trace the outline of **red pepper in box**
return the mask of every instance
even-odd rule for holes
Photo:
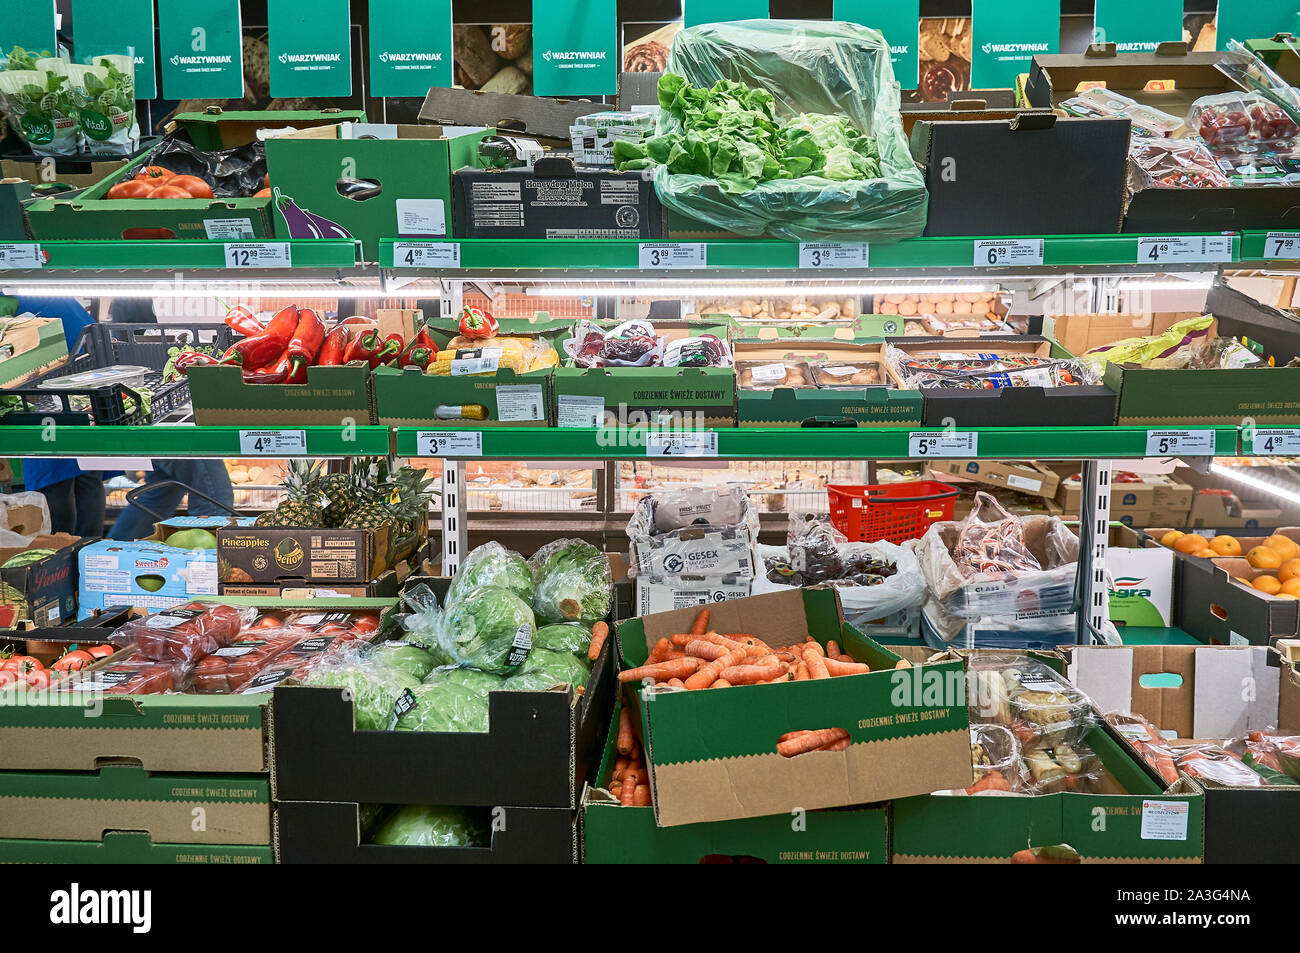
[[[401,369],[415,368],[426,370],[434,355],[428,348],[412,345],[402,356],[398,365]]]
[[[338,324],[326,335],[317,359],[317,366],[337,366],[342,364],[350,341],[351,332],[349,326],[342,324]]]
[[[392,364],[402,352],[404,345],[404,341],[400,333],[394,332],[384,338],[379,348],[370,358],[370,365],[372,369],[382,364]]]
[[[253,384],[278,384],[287,382],[290,369],[290,360],[287,351],[281,353],[278,359],[274,363],[253,371],[245,370],[243,374],[243,382]]]
[[[252,311],[243,305],[239,305],[230,309],[225,316],[224,322],[236,332],[245,336],[256,336],[265,333],[266,329],[255,316]]]
[[[499,326],[497,321],[490,312],[477,308],[465,306],[462,310],[459,321],[459,331],[461,336],[472,339],[485,339],[495,336]]]
[[[218,363],[218,359],[209,354],[197,351],[185,350],[178,354],[173,361],[173,369],[179,376],[184,376],[190,367],[214,365]]]
[[[305,382],[307,377],[307,368],[312,365],[321,349],[326,333],[325,325],[316,312],[310,309],[304,309],[299,312],[299,323],[285,353],[289,356],[289,370],[287,382],[296,384]]]
[[[138,653],[134,653],[106,667],[82,673],[81,677],[70,679],[59,685],[59,691],[90,692],[101,692],[105,694],[153,694],[184,691],[190,686],[192,663],[181,660],[155,660],[146,658]]]
[[[345,364],[355,361],[365,361],[369,363],[374,355],[378,350],[382,342],[379,332],[374,328],[370,328],[357,336],[351,341],[345,353],[344,360]]]
[[[230,347],[222,358],[221,363],[239,366],[250,369],[262,368],[273,363],[282,355],[294,336],[299,323],[299,313],[297,307],[289,306],[277,313],[267,325],[264,333],[238,341]]]
[[[238,689],[276,658],[297,643],[309,637],[303,633],[279,629],[251,629],[244,632],[239,639],[228,646],[220,648],[197,663],[193,672],[194,691],[201,693],[228,693]]]

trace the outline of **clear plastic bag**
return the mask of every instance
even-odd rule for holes
[[[369,842],[377,845],[434,848],[485,848],[490,846],[491,840],[487,809],[416,805],[402,805],[387,815],[370,837]]]
[[[533,609],[510,590],[500,587],[489,586],[467,591],[458,601],[448,605],[440,615],[433,633],[436,648],[454,663],[463,664],[494,674],[507,674],[516,671],[528,657],[537,626]]]
[[[1234,787],[1257,787],[1270,786],[1268,781],[1221,745],[1210,743],[1197,743],[1189,745],[1180,745],[1175,748],[1175,763],[1182,772],[1201,781],[1209,781],[1222,785]]]
[[[1080,741],[1067,743],[1063,741],[1052,745],[1026,746],[1021,752],[1021,787],[1028,794],[1051,794],[1066,791],[1074,793],[1098,793],[1103,773],[1100,760],[1089,746]]]
[[[629,539],[660,534],[694,526],[732,527],[744,524],[756,532],[758,525],[758,515],[743,485],[729,485],[722,487],[708,487],[692,486],[652,492],[638,500],[626,530]]]
[[[962,522],[953,558],[961,572],[969,578],[979,574],[996,574],[1040,571],[1043,567],[1026,546],[1023,523],[1020,518],[1010,513],[990,494],[981,491],[976,493],[973,507],[966,520]],[[992,515],[993,522],[985,517]]]
[[[193,691],[203,694],[223,694],[236,691],[249,681],[274,660],[298,643],[310,637],[295,629],[258,628],[245,630],[235,641],[196,661],[193,674]]]
[[[768,235],[796,242],[845,237],[886,243],[920,235],[926,222],[926,194],[922,178],[912,158],[900,118],[900,90],[893,74],[889,45],[878,31],[851,23],[831,21],[752,20],[704,24],[681,30],[675,37],[665,73],[681,76],[692,86],[707,88],[724,79],[768,92],[772,98],[777,126],[805,113],[844,116],[856,131],[875,138],[881,172],[877,179],[831,179],[810,175],[761,181],[746,191],[730,191],[716,178],[695,174],[672,174],[665,164],[655,167],[655,186],[661,202],[674,211],[743,235]],[[683,131],[682,121],[662,100],[656,128],[657,135]]]
[[[1143,180],[1134,188],[1190,188],[1229,187],[1231,183],[1218,167],[1213,156],[1203,142],[1195,139],[1137,139],[1130,145],[1130,156],[1143,175]]]
[[[558,652],[567,652],[582,660],[586,659],[592,636],[591,626],[581,623],[553,623],[540,626],[534,638],[534,650],[543,649]]]
[[[967,677],[971,718],[1003,725],[1011,729],[1025,747],[1048,747],[1079,743],[1096,722],[1091,700],[1045,664],[1027,656],[1008,653],[975,654],[968,662]]]
[[[494,687],[501,687],[502,678],[473,670],[449,667],[434,670],[422,684],[403,693],[394,709],[397,714],[394,730],[403,731],[466,732],[487,732],[489,727],[488,693]]]
[[[190,688],[193,663],[185,660],[158,660],[147,658],[137,653],[133,653],[104,667],[84,672],[80,678],[61,680],[56,687],[60,691],[139,695],[186,692]]]
[[[1300,735],[1270,730],[1249,732],[1240,742],[1244,751],[1257,764],[1300,782]],[[1235,750],[1234,746],[1229,745],[1230,750]]]
[[[1103,716],[1113,729],[1128,741],[1145,761],[1159,773],[1166,784],[1174,784],[1178,779],[1178,771],[1174,752],[1155,726],[1139,714],[1111,712]]]
[[[1009,729],[1002,725],[983,723],[973,723],[969,726],[974,783],[964,792],[971,795],[1015,792],[1020,790],[1022,779],[1020,764],[1020,743]]]
[[[528,561],[533,573],[535,584],[533,607],[538,619],[544,622],[578,621],[593,624],[606,618],[613,608],[613,579],[608,557],[592,544],[578,539],[560,539],[543,546]]]
[[[567,684],[571,685],[576,689],[585,688],[590,674],[589,665],[570,652],[535,648],[517,673],[506,678],[503,685],[504,690],[519,691],[542,691]]]
[[[1211,150],[1249,140],[1253,142],[1286,142],[1295,138],[1300,131],[1295,120],[1280,106],[1259,93],[1231,92],[1202,97],[1194,101],[1187,116],[1187,125],[1198,133]]]
[[[146,658],[161,660],[183,660],[191,663],[235,641],[240,635],[243,626],[255,616],[257,610],[196,601],[177,606],[127,623],[110,635],[110,641],[119,645],[134,642],[139,653]]]
[[[355,727],[359,730],[386,730],[391,728],[396,720],[395,706],[404,692],[419,687],[422,681],[401,668],[387,664],[376,653],[353,649],[322,661],[302,681],[307,686],[342,688],[350,695],[353,706]]]
[[[524,557],[518,553],[507,549],[495,540],[472,549],[457,570],[444,600],[449,604],[459,599],[469,590],[486,586],[498,586],[508,589],[525,601],[531,603],[534,592],[534,585],[531,571]]]

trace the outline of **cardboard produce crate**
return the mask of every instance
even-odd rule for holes
[[[373,375],[377,423],[390,426],[423,426],[438,430],[475,429],[497,426],[547,426],[551,417],[554,369],[548,368],[517,374],[508,367],[499,368],[495,373],[458,376],[428,374],[418,369],[399,369],[383,366],[376,369]]]
[[[284,800],[493,806],[502,804],[575,809],[586,778],[595,765],[613,701],[615,679],[613,639],[608,639],[581,696],[570,685],[548,691],[491,691],[488,732],[373,731],[355,729],[352,702],[341,689],[281,686],[275,689],[277,797]],[[450,584],[450,578],[422,579],[443,599]]]
[[[1156,474],[1140,474],[1140,481],[1118,480],[1112,475],[1110,501],[1112,519],[1119,519],[1117,514],[1158,511],[1178,518],[1167,519],[1175,523],[1190,510],[1194,494],[1193,487],[1171,476]],[[1080,511],[1081,489],[1082,483],[1075,471],[1060,480],[1056,500],[1067,514],[1077,515]]]
[[[49,864],[139,864],[242,865],[275,863],[272,846],[154,843],[149,834],[124,831],[109,831],[99,840],[84,841],[21,839],[0,839],[0,863]]]
[[[271,799],[269,779],[264,776],[211,774],[203,775],[153,774],[137,766],[116,764],[89,771],[37,772],[0,772],[0,839],[21,839],[98,842],[106,830],[144,831],[156,842],[169,844],[268,845],[271,841]]]
[[[956,659],[896,670],[902,660],[846,623],[834,589],[808,587],[711,604],[711,627],[719,631],[749,633],[774,645],[834,639],[854,658],[872,666],[872,672],[826,680],[746,686],[716,691],[662,692],[638,700],[641,737],[645,739],[656,824],[667,827],[869,802],[972,783],[962,663]],[[694,607],[622,621],[617,628],[624,667],[639,666],[659,637],[689,630],[698,610]],[[776,752],[777,739],[789,731],[838,726],[850,732],[850,748],[841,752],[815,752],[787,759]]]
[[[1035,461],[1016,462],[1008,461],[947,460],[930,462],[928,466],[933,474],[956,476],[979,483],[1009,489],[1018,492],[1049,499],[1054,498],[1061,479],[1059,474]]]
[[[99,540],[86,543],[77,551],[78,569],[77,612],[80,619],[90,618],[97,612],[127,607],[155,610],[173,607],[200,595],[214,595],[217,591],[217,553],[209,549],[182,549],[155,542]]]
[[[1137,713],[1152,723],[1178,747],[1177,739],[1219,740],[1244,735],[1247,731],[1271,729],[1300,733],[1300,672],[1264,646],[1180,646],[1083,646],[1065,649],[1072,682],[1091,697],[1099,710]],[[1293,830],[1296,812],[1300,810],[1300,785],[1255,788],[1226,786],[1204,779],[1195,781],[1204,794],[1205,828],[1204,860],[1208,863],[1294,863],[1295,844],[1286,832]],[[1159,774],[1143,760],[1118,731],[1112,735],[1158,784]],[[1147,687],[1152,675],[1177,684],[1166,687]]]
[[[573,864],[578,862],[578,828],[574,812],[564,807],[493,807],[484,809],[492,828],[490,847],[466,848],[393,846],[364,843],[360,830],[358,803],[279,801],[276,812],[276,839],[279,863],[474,864]]]
[[[370,387],[370,370],[365,366],[344,366],[308,367],[306,382],[301,384],[245,384],[239,367],[210,365],[191,367],[187,373],[195,423],[201,426],[282,427],[289,425],[367,425],[375,422]]]
[[[1198,316],[1194,313],[1178,312],[1157,312],[1139,314],[1107,313],[1085,314],[1053,314],[1044,317],[1043,333],[1059,343],[1072,354],[1081,355],[1096,348],[1129,338],[1160,334],[1179,321]]]
[[[345,122],[365,122],[364,111],[333,107],[317,110],[227,110],[218,105],[206,106],[201,112],[180,112],[165,130],[170,132],[177,126],[184,128],[197,148],[204,150],[222,150],[235,148],[257,141],[259,130],[291,128],[305,129]]]
[[[39,627],[57,626],[75,619],[77,614],[78,568],[77,551],[87,542],[78,537],[62,533],[34,536],[27,547],[0,547],[0,567],[23,552],[34,549],[54,549],[52,554],[25,565],[0,569],[0,580],[6,588],[0,592],[0,629],[13,628],[21,624]]]
[[[1105,384],[1119,392],[1117,419],[1119,425],[1147,426],[1227,424],[1240,424],[1243,419],[1252,418],[1261,426],[1300,424],[1300,367],[1243,368],[1237,369],[1167,369],[1147,368],[1134,364],[1107,363],[1104,374]]]
[[[1300,635],[1300,600],[1270,595],[1237,582],[1237,578],[1252,579],[1264,573],[1276,575],[1276,571],[1252,569],[1245,558],[1231,557],[1205,559],[1179,554],[1176,562],[1177,584],[1175,624],[1197,638],[1212,644],[1237,645],[1243,644],[1268,645],[1278,638],[1290,638]],[[1244,554],[1262,541],[1262,537],[1238,537]],[[1281,529],[1281,533],[1300,542],[1300,529]]]
[[[617,755],[617,710],[607,737],[596,786],[587,786],[581,804],[583,862],[590,864],[815,863],[888,863],[888,814],[884,805],[813,811],[806,814],[804,825],[795,826],[787,814],[667,827],[656,826],[652,807],[623,806],[607,785]]]
[[[319,528],[226,527],[218,530],[216,558],[218,578],[224,584],[284,583],[289,580],[299,580],[299,585],[366,584],[407,563],[397,548],[408,540],[394,538],[392,523],[375,528],[354,530]],[[419,548],[412,558],[418,559]]]
[[[28,380],[56,367],[67,360],[68,354],[66,340],[61,321],[54,319],[19,316],[11,319],[0,319],[0,331],[4,331],[0,343],[0,386],[16,388]]]

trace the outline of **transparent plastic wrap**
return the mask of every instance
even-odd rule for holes
[[[403,692],[420,687],[421,681],[400,667],[389,665],[377,653],[354,647],[316,665],[302,681],[307,686],[341,688],[350,695],[353,706],[355,728],[359,730],[389,730],[396,721],[395,707]]]
[[[73,86],[82,98],[78,104],[79,124],[88,150],[98,155],[130,156],[138,149],[140,135],[136,117],[134,74],[134,57],[123,54],[95,56],[89,65],[70,65]]]
[[[437,634],[441,623],[442,610],[434,593],[427,585],[421,583],[403,591],[401,598],[402,604],[409,611],[396,614],[394,619],[401,631],[399,638],[430,653],[436,664],[449,664],[453,661],[440,647]]]
[[[1196,743],[1174,747],[1175,762],[1180,771],[1200,781],[1208,781],[1221,785],[1233,787],[1258,787],[1271,786],[1266,779],[1221,745],[1212,743]]]
[[[1195,130],[1211,150],[1248,141],[1253,143],[1288,142],[1296,137],[1300,130],[1295,119],[1280,105],[1258,93],[1229,92],[1199,98],[1192,103],[1186,119],[1188,127]]]
[[[506,548],[497,542],[492,541],[472,549],[457,570],[449,587],[445,601],[449,604],[459,599],[469,590],[486,586],[496,586],[508,589],[525,601],[531,603],[534,592],[532,572],[523,556]]]
[[[990,352],[969,355],[954,352],[914,353],[892,346],[886,349],[886,359],[905,387],[915,389],[964,389],[987,390],[1026,386],[1057,387],[1098,383],[1099,376],[1095,370],[1076,360],[1066,360],[1027,354],[1001,354]]]
[[[1025,655],[989,652],[972,655],[967,664],[968,702],[972,719],[1003,725],[1011,729],[1025,747],[1048,748],[1079,743],[1097,721],[1089,698],[1046,665]]]
[[[1080,741],[1068,742],[1063,741],[1050,745],[1024,746],[1021,756],[1021,787],[1028,794],[1052,794],[1066,791],[1074,793],[1099,793],[1103,772],[1100,760],[1089,746]]]
[[[741,389],[749,391],[768,391],[780,388],[803,389],[815,387],[810,367],[806,362],[798,360],[766,360],[748,361],[742,360],[736,364],[737,386]]]
[[[7,512],[8,508],[34,507],[42,513],[39,527],[31,527],[34,531],[33,535],[49,535],[52,530],[48,501],[43,493],[31,491],[14,493],[0,493],[0,530],[11,531],[10,517]],[[7,547],[11,545],[18,546],[27,544],[0,541],[0,545]],[[6,328],[0,323],[0,340]]]
[[[1140,715],[1129,713],[1109,712],[1103,717],[1121,737],[1125,738],[1145,761],[1159,773],[1166,784],[1174,784],[1178,779],[1178,771],[1174,752],[1155,726]]]
[[[196,661],[193,674],[193,691],[203,694],[223,694],[236,691],[282,654],[298,643],[310,637],[295,629],[271,628],[246,629],[235,641]]]
[[[26,143],[35,156],[68,156],[77,154],[81,150],[82,134],[78,124],[77,97],[69,85],[70,65],[65,59],[45,56],[16,47],[7,56],[6,67],[0,74],[0,108],[8,117],[10,126],[18,139]]]
[[[734,484],[722,487],[708,487],[692,486],[649,493],[638,500],[626,530],[629,539],[645,536],[653,536],[692,526],[732,527],[744,524],[756,532],[758,528],[758,515],[743,485]]]
[[[155,660],[134,653],[98,669],[84,672],[81,678],[61,681],[57,686],[60,691],[139,695],[187,692],[190,688],[193,663],[185,660]]]
[[[1060,518],[1032,516],[1020,518],[1007,515],[990,495],[980,492],[970,516],[966,521],[933,523],[919,544],[918,553],[929,590],[945,613],[962,618],[1024,616],[1075,610],[1078,540]],[[982,510],[988,510],[991,502],[1001,518],[993,524],[977,519]],[[968,546],[961,546],[963,530]]]
[[[558,366],[559,354],[544,338],[506,337],[494,337],[458,345],[456,338],[435,355],[426,368],[426,373],[441,376],[466,376],[494,374],[501,368],[507,368],[518,374]]]
[[[510,590],[493,585],[467,591],[461,598],[444,609],[433,632],[436,648],[454,663],[465,664],[492,674],[508,674],[517,670],[529,655],[537,626],[532,608]]]
[[[758,546],[766,572],[755,580],[752,593],[757,594],[794,586],[814,585],[823,582],[836,587],[846,617],[877,619],[903,610],[919,608],[925,599],[926,584],[913,548],[882,541],[874,543],[840,543],[835,545],[835,561],[840,566],[841,576],[817,578],[821,570],[806,575],[805,568],[809,565],[807,552],[797,556],[798,547]],[[831,568],[828,562],[812,562],[813,567]]]
[[[1099,373],[1103,373],[1106,363],[1137,364],[1148,368],[1165,369],[1181,369],[1189,366],[1196,342],[1209,336],[1214,320],[1213,315],[1202,315],[1176,322],[1159,335],[1124,339],[1089,350],[1080,359]]]
[[[927,218],[924,182],[912,159],[900,117],[900,90],[893,74],[889,45],[878,31],[850,23],[830,21],[750,20],[693,26],[677,33],[660,86],[656,137],[646,145],[655,165],[655,187],[662,203],[674,211],[740,234],[806,241],[834,238],[888,242],[921,235]],[[708,90],[723,79],[743,86],[725,110],[701,108]]]
[[[538,619],[544,622],[578,621],[591,624],[604,619],[613,608],[613,580],[608,557],[595,546],[579,539],[559,539],[541,547],[529,560],[535,583],[533,607]]]
[[[239,694],[260,694],[273,691],[276,686],[292,679],[302,680],[309,676],[316,666],[356,650],[360,644],[364,644],[370,633],[324,629],[318,632],[309,633],[264,666],[235,692]]]
[[[553,623],[540,626],[534,637],[534,650],[544,649],[555,652],[567,652],[580,659],[586,660],[592,637],[592,628],[588,624],[576,623]]]
[[[570,652],[535,648],[517,673],[506,678],[503,687],[507,691],[543,691],[570,683],[576,690],[584,689],[590,676],[589,665]]]
[[[138,651],[144,657],[159,660],[181,660],[193,662],[235,641],[239,636],[244,625],[255,617],[257,610],[196,601],[171,608],[127,623],[115,631],[109,638],[115,644],[135,643]]]
[[[737,527],[692,527],[666,532],[653,537],[637,537],[631,546],[630,575],[655,580],[671,579],[683,575],[727,575],[750,576],[755,574],[756,560],[751,532],[744,525]]]
[[[370,837],[370,843],[378,845],[435,848],[490,848],[491,840],[487,809],[415,805],[402,805],[386,816]]]
[[[984,723],[973,723],[969,726],[974,783],[964,793],[972,795],[1018,792],[1022,785],[1020,760],[1021,746],[1015,735],[1003,725]]]
[[[1255,764],[1286,776],[1290,779],[1290,783],[1300,783],[1300,735],[1272,730],[1249,732],[1239,743],[1247,757]],[[1235,750],[1235,746],[1230,745],[1230,750]]]
[[[1231,183],[1218,167],[1214,157],[1204,143],[1196,139],[1135,139],[1130,146],[1130,155],[1141,176],[1132,183],[1135,191],[1141,188],[1192,188],[1229,187]]]
[[[394,731],[468,732],[487,732],[489,727],[488,693],[504,684],[500,677],[479,671],[451,666],[434,669],[422,684],[403,693],[394,708],[397,715]]]
[[[637,367],[656,366],[664,364],[665,342],[649,321],[639,319],[624,322],[611,329],[605,329],[589,321],[581,321],[574,327],[574,336],[564,341],[563,348],[576,367],[588,368],[607,367]]]
[[[431,652],[409,642],[398,640],[391,640],[372,646],[376,663],[403,671],[418,681],[422,681],[437,665]]]

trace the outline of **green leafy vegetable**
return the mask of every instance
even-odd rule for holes
[[[372,655],[358,658],[350,658],[338,664],[318,666],[303,682],[308,685],[344,688],[350,692],[353,700],[355,725],[360,730],[385,730],[390,727],[395,703],[405,690],[421,687],[420,680],[397,668],[378,663]]]
[[[444,847],[485,847],[490,845],[490,833],[484,809],[469,809],[436,806],[406,805],[393,812],[374,833],[371,843],[393,846]]]
[[[543,691],[559,685],[571,684],[575,687],[585,687],[590,673],[586,662],[577,658],[571,652],[534,649],[521,671],[505,680],[503,687],[508,690]]]
[[[430,652],[414,644],[399,640],[378,644],[374,649],[374,656],[376,664],[395,668],[420,681],[425,679],[435,666],[435,659]]]
[[[607,557],[595,546],[579,539],[560,539],[542,547],[529,561],[536,584],[533,607],[538,618],[544,622],[578,621],[592,624],[605,618],[611,610],[613,601],[613,582]]]
[[[517,669],[526,657],[536,629],[534,614],[530,606],[507,588],[487,586],[469,591],[443,609],[435,634],[438,647],[456,663],[463,663],[485,672],[507,674]]]
[[[447,605],[457,601],[468,591],[486,586],[497,586],[508,589],[526,602],[532,603],[534,587],[532,574],[527,563],[522,556],[493,541],[478,547],[471,551],[455,574],[446,596]]]
[[[534,649],[546,649],[558,652],[567,652],[585,660],[591,641],[591,626],[581,623],[556,623],[541,626],[534,639]]]
[[[393,730],[402,731],[463,732],[486,732],[489,727],[487,689],[467,687],[447,678],[436,678],[410,690],[410,700],[403,699],[403,704],[410,704],[410,708],[398,717]]]

